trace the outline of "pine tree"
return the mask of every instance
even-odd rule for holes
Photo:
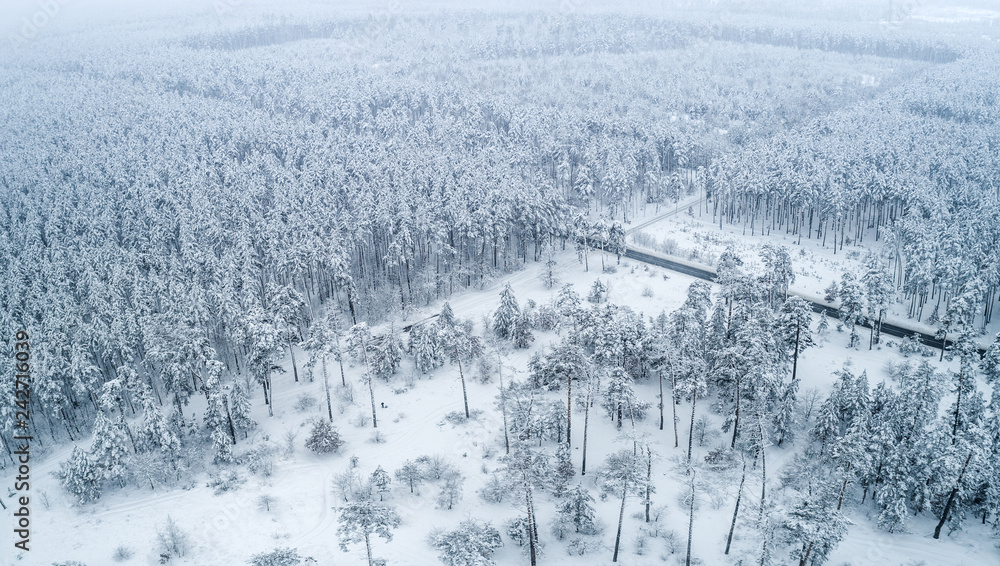
[[[609,375],[607,388],[605,394],[603,405],[610,418],[615,421],[618,428],[622,427],[623,416],[628,418],[636,400],[633,388],[633,379],[626,371],[620,368],[614,368]]]
[[[493,323],[493,330],[496,335],[504,339],[513,339],[521,313],[520,309],[509,284],[507,284],[501,293],[500,298],[500,304],[494,314]]]
[[[805,350],[813,345],[813,336],[810,327],[812,317],[811,310],[807,302],[798,297],[790,297],[783,305],[779,321],[780,327],[780,343],[783,349],[792,360],[792,371],[791,380],[795,381],[797,377],[797,364],[800,354]]]
[[[325,454],[337,451],[344,443],[336,429],[327,420],[318,420],[314,422],[309,435],[305,442],[305,447],[310,450],[319,454]]]
[[[180,449],[180,442],[177,436],[168,425],[164,416],[156,405],[151,392],[148,387],[144,387],[140,396],[140,402],[143,413],[139,427],[134,434],[136,449],[141,452],[148,451],[160,451],[172,458]]]
[[[855,348],[859,341],[856,326],[865,322],[865,301],[861,285],[857,282],[852,274],[845,272],[842,276],[839,295],[841,300],[839,311],[841,320],[848,328],[850,332],[849,347]]]
[[[499,531],[488,522],[482,523],[470,519],[462,522],[455,530],[443,533],[432,535],[431,543],[440,553],[440,559],[446,566],[492,566],[496,563],[492,559],[493,553],[504,544]]]
[[[102,411],[98,411],[93,433],[94,439],[90,452],[93,459],[104,471],[104,477],[109,481],[117,482],[124,488],[127,473],[127,462],[129,454],[128,443],[128,437],[125,431],[125,423],[111,421]]]
[[[78,447],[74,447],[73,451],[69,459],[61,463],[57,474],[64,489],[76,497],[78,502],[82,504],[95,501],[101,497],[104,478],[104,473],[102,468],[92,456]]]
[[[819,565],[825,562],[829,554],[845,536],[847,532],[847,521],[839,512],[831,509],[825,502],[817,501],[811,497],[805,497],[788,510],[782,526],[785,542],[793,546],[792,559],[797,561],[800,566],[811,564]]]
[[[207,400],[206,409],[203,418],[203,422],[206,429],[214,432],[216,428],[222,427],[225,431],[231,424],[226,414],[223,402],[225,395],[221,383],[222,365],[219,361],[211,360],[208,365],[208,376],[205,383],[205,389]],[[235,437],[230,440],[235,443]]]
[[[587,298],[589,302],[596,304],[603,303],[607,297],[608,289],[606,285],[598,279],[597,279],[592,285]]]
[[[552,488],[552,494],[556,497],[563,497],[566,493],[569,483],[575,474],[575,468],[572,462],[569,444],[564,443],[560,443],[556,452],[555,463],[553,467]],[[558,408],[562,409],[561,403]]]
[[[590,535],[597,534],[599,530],[594,507],[595,501],[586,488],[578,484],[568,490],[565,497],[557,506],[557,516],[552,527],[559,539],[563,538],[564,534],[571,529],[576,534]]]
[[[396,479],[408,485],[411,494],[415,492],[416,487],[424,481],[424,474],[419,465],[407,460],[401,468],[397,469],[394,473]]]
[[[532,333],[532,322],[528,312],[526,311],[521,313],[518,317],[514,326],[511,338],[514,343],[514,347],[520,349],[527,349],[534,340],[534,336]]]
[[[387,472],[379,465],[372,474],[371,481],[377,492],[379,493],[380,501],[382,501],[384,494],[389,492],[392,479]]]
[[[440,509],[451,510],[462,498],[462,487],[465,479],[457,472],[450,472],[444,476],[437,497],[437,504]]]
[[[231,418],[237,431],[243,432],[245,438],[247,438],[249,431],[256,427],[256,422],[250,417],[251,409],[251,405],[246,388],[242,380],[236,379],[231,394]]]
[[[642,475],[638,469],[636,459],[631,450],[623,450],[609,455],[601,469],[599,477],[601,482],[602,493],[609,496],[621,497],[620,510],[617,525],[617,531],[612,562],[617,562],[620,547],[625,505],[627,497],[634,494],[642,481]]]
[[[572,321],[574,329],[576,329],[576,319],[581,306],[581,300],[579,295],[573,288],[572,283],[567,283],[562,286],[557,294],[556,305],[560,313],[563,317]]]
[[[867,308],[868,318],[872,320],[869,349],[875,344],[879,343],[882,323],[890,303],[894,301],[894,284],[891,276],[887,271],[884,264],[874,255],[869,255],[865,264],[865,272],[861,279],[861,284],[864,289],[867,300]]]
[[[424,374],[442,365],[445,358],[441,350],[439,334],[434,327],[428,327],[420,325],[414,325],[411,329],[409,339],[409,349],[417,369]]]
[[[233,457],[231,445],[232,443],[229,435],[220,424],[216,426],[211,435],[213,446],[214,455],[213,460],[215,464],[228,463],[233,462]]]
[[[375,561],[372,555],[371,544],[371,535],[377,535],[391,543],[392,538],[392,530],[399,526],[401,520],[394,508],[377,503],[369,499],[365,499],[360,501],[350,502],[339,510],[337,535],[340,541],[339,545],[343,551],[347,553],[349,544],[364,542],[366,546],[367,557],[369,566],[375,566]]]

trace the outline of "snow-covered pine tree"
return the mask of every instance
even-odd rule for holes
[[[156,404],[151,390],[145,386],[141,389],[140,398],[140,404],[142,408],[142,418],[133,434],[135,441],[136,449],[141,452],[161,451],[168,459],[172,459],[180,449],[180,442],[178,437],[168,424],[166,419]]]
[[[247,438],[249,431],[255,427],[256,423],[251,417],[251,406],[246,385],[244,380],[237,378],[234,382],[231,393],[230,401],[231,417],[236,431],[243,433],[244,438]]]
[[[100,498],[105,477],[103,467],[89,454],[78,447],[74,447],[72,454],[67,460],[61,463],[57,475],[63,488],[76,497],[77,501],[82,504],[94,501]]]
[[[513,339],[521,313],[512,289],[508,283],[500,294],[500,304],[494,313],[493,320],[493,330],[496,335],[504,339]]]
[[[515,348],[522,349],[527,349],[534,340],[534,336],[532,332],[533,323],[526,309],[518,316],[514,326],[511,338]]]
[[[556,305],[559,310],[560,315],[572,322],[574,329],[576,328],[576,320],[578,312],[581,307],[581,300],[579,295],[573,288],[573,283],[566,283],[560,289],[557,295]]]
[[[103,411],[98,411],[94,426],[93,436],[94,440],[91,446],[90,454],[95,462],[103,469],[104,476],[108,481],[117,482],[124,488],[127,473],[127,463],[130,452],[128,435],[126,434],[124,422],[115,422],[108,418]]]
[[[575,468],[572,462],[570,446],[566,443],[559,443],[555,457],[555,461],[552,467],[552,477],[550,483],[552,495],[558,498],[565,496],[569,483],[575,475]]]
[[[792,369],[791,380],[795,381],[797,377],[797,365],[798,359],[802,352],[814,344],[812,332],[810,326],[812,319],[811,309],[806,301],[798,297],[790,297],[782,306],[779,321],[779,342],[785,353],[792,361]]]
[[[493,553],[504,544],[499,531],[488,522],[483,523],[469,519],[461,522],[457,528],[451,531],[433,534],[431,538],[431,544],[438,550],[441,561],[447,566],[492,566],[496,563],[492,559]]]
[[[221,424],[217,424],[211,433],[211,437],[213,448],[213,463],[218,464],[230,463],[233,461],[232,446],[232,440]]]
[[[319,454],[324,454],[334,452],[340,448],[344,442],[335,428],[326,420],[318,420],[314,422],[309,435],[305,442],[306,448]]]
[[[557,504],[557,515],[552,527],[558,539],[562,539],[565,533],[572,532],[577,534],[590,535],[596,534],[600,531],[594,506],[595,501],[587,489],[578,484],[570,488],[561,502]]]
[[[440,346],[438,335],[433,326],[415,325],[410,329],[409,342],[409,350],[420,373],[426,373],[442,365],[444,361],[444,356]]]
[[[866,303],[863,288],[851,273],[846,272],[842,275],[839,294],[840,298],[840,306],[839,310],[840,318],[850,332],[849,347],[856,348],[859,342],[856,326],[865,322],[865,307]]]
[[[621,498],[613,558],[611,562],[617,562],[619,553],[626,500],[629,495],[637,495],[637,490],[643,481],[644,475],[639,468],[637,460],[632,450],[621,450],[608,456],[600,470],[599,477],[602,494],[617,498]]]
[[[408,486],[411,494],[415,493],[416,488],[422,483],[425,478],[422,468],[417,464],[407,459],[401,468],[397,469],[394,473],[396,479]]]
[[[339,539],[339,545],[344,552],[348,552],[348,544],[364,542],[366,547],[368,566],[375,566],[376,562],[372,554],[371,543],[371,535],[377,535],[390,543],[392,539],[392,531],[400,525],[401,519],[393,507],[366,498],[358,501],[350,502],[339,509],[337,535]]]
[[[383,501],[384,495],[390,491],[391,481],[392,481],[390,475],[380,466],[378,466],[371,476],[372,485],[379,494],[379,500]]]
[[[889,306],[894,301],[895,289],[892,277],[888,272],[884,263],[874,254],[870,254],[867,258],[865,264],[865,271],[861,278],[860,283],[864,289],[867,302],[867,311],[868,319],[872,321],[871,328],[869,350],[875,344],[879,344],[882,323]]]
[[[622,368],[614,368],[609,374],[604,398],[602,404],[611,419],[616,422],[616,427],[621,428],[623,419],[631,416],[630,412],[636,401],[633,385],[634,381],[631,375]]]
[[[793,504],[787,511],[781,525],[783,542],[792,547],[791,558],[801,566],[814,564],[819,566],[825,563],[830,553],[847,534],[847,521],[840,512],[833,509],[825,502],[808,495],[806,495]]]

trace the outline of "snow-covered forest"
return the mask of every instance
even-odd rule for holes
[[[224,0],[156,11],[88,12],[86,2],[28,14],[0,53],[0,417],[5,533],[0,564],[358,565],[671,564],[918,566],[1000,563],[1000,323],[993,317],[1000,286],[1000,11],[975,0],[706,3],[500,5],[276,3]],[[17,532],[20,508],[30,509],[30,544]],[[30,437],[30,489],[21,450]]]

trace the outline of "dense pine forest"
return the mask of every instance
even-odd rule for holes
[[[917,9],[778,14],[761,9],[686,9],[663,13],[494,11],[386,12],[341,17],[319,10],[275,19],[249,10],[239,18],[137,21],[49,34],[0,53],[0,378],[6,392],[18,391],[15,343],[30,335],[31,400],[0,405],[0,471],[17,472],[15,435],[30,434],[70,506],[87,510],[118,494],[178,490],[208,481],[218,494],[278,468],[281,443],[293,454],[297,436],[267,423],[305,414],[305,452],[340,458],[354,444],[393,442],[393,406],[432,376],[455,375],[457,410],[437,419],[457,427],[489,422],[497,427],[482,446],[482,472],[465,498],[517,509],[503,524],[479,507],[450,529],[410,537],[449,565],[544,564],[550,559],[644,564],[641,557],[685,564],[824,564],[859,521],[892,535],[917,531],[939,540],[969,528],[1000,538],[1000,338],[993,310],[1000,298],[1000,60],[995,20],[936,24],[913,17]],[[394,465],[345,458],[325,487],[339,515],[331,565],[351,550],[362,563],[412,521],[393,502],[435,490],[432,508],[460,510],[469,470],[445,449]],[[716,282],[683,282],[623,258],[632,226],[672,209],[753,238],[784,234],[791,246],[763,242],[755,258],[729,251],[703,260]],[[863,269],[835,274],[826,296],[839,318],[818,315],[792,291],[801,243],[863,259]],[[907,314],[898,321],[948,341],[939,353],[913,339],[889,340],[878,331],[893,304]],[[158,529],[160,561],[204,564],[172,519]],[[251,564],[298,564],[296,544],[270,544]],[[701,508],[724,509],[725,525],[699,545],[696,518]],[[805,361],[828,350],[886,357],[822,368]],[[639,276],[671,287],[624,291]],[[733,497],[708,503],[717,487]],[[827,386],[803,385],[822,372]]]

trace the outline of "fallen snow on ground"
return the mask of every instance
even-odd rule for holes
[[[370,411],[358,367],[347,367],[347,380],[355,385],[356,401],[342,412],[335,411],[335,423],[348,443],[335,455],[317,456],[303,448],[307,421],[325,416],[323,401],[307,412],[296,412],[293,404],[302,393],[323,399],[321,380],[294,382],[287,358],[287,373],[275,376],[275,417],[269,417],[257,390],[254,417],[260,425],[251,443],[269,438],[283,445],[286,431],[297,431],[294,452],[280,458],[270,478],[245,473],[246,482],[237,490],[214,496],[203,473],[189,488],[151,491],[140,486],[107,493],[98,503],[78,507],[49,474],[68,456],[71,446],[57,447],[33,467],[33,494],[46,493],[49,505],[33,504],[32,550],[19,561],[7,557],[9,563],[37,565],[75,559],[91,566],[112,564],[114,548],[124,544],[138,551],[125,565],[157,564],[155,533],[169,515],[189,533],[194,545],[189,555],[171,564],[207,566],[244,564],[252,554],[288,546],[326,566],[366,564],[363,544],[341,552],[335,532],[338,501],[330,483],[334,474],[348,469],[354,456],[363,475],[380,465],[391,473],[405,461],[423,455],[444,455],[466,477],[461,504],[451,511],[434,508],[435,486],[426,483],[415,496],[395,481],[388,501],[397,507],[403,521],[391,543],[373,538],[374,554],[393,566],[439,564],[436,553],[425,541],[431,530],[452,528],[467,517],[492,521],[495,526],[520,513],[511,503],[488,504],[476,494],[497,467],[503,450],[501,416],[494,406],[498,385],[469,382],[469,407],[484,412],[476,421],[457,426],[445,421],[445,414],[462,409],[462,395],[456,367],[448,366],[418,377],[407,360],[391,384],[377,383],[375,396],[389,408],[379,409],[379,427],[386,442],[371,443],[372,425],[353,426],[356,416]],[[665,507],[658,528],[676,533],[674,554],[662,538],[649,540],[641,555],[637,554],[642,505],[636,497],[627,504],[620,565],[682,564],[687,528],[687,510],[679,498],[686,489],[683,461],[689,404],[678,405],[680,448],[675,448],[668,406],[666,430],[658,431],[656,379],[636,385],[638,397],[653,404],[649,417],[637,425],[638,433],[652,441],[656,453],[654,507]],[[889,534],[876,530],[868,518],[855,509],[849,515],[855,523],[829,563],[834,565],[995,564],[999,561],[985,528],[969,520],[967,529],[936,542],[928,537],[933,527],[928,517],[914,519],[911,533]],[[592,253],[588,273],[570,252],[558,255],[561,277],[584,295],[597,277],[610,285],[610,300],[650,316],[679,307],[692,278],[607,255],[604,262],[617,268],[616,274],[600,274],[601,253]],[[739,479],[704,474],[699,479],[693,549],[701,564],[729,564],[754,552],[758,542],[748,527],[760,489],[760,471],[754,468],[748,477],[733,554],[722,555]],[[902,359],[893,348],[853,350],[846,348],[847,336],[832,329],[816,348],[805,351],[800,366],[803,399],[813,389],[825,393],[833,379],[831,372],[848,364],[854,372],[867,371],[872,385],[884,378],[886,363]],[[482,290],[454,295],[450,302],[457,316],[473,320],[481,333],[483,317],[497,307],[499,291],[509,282],[522,306],[529,298],[542,305],[555,295],[539,281],[540,264],[532,264]],[[540,493],[537,502],[544,565],[610,564],[618,507],[614,499],[597,502],[597,511],[607,528],[597,540],[601,546],[586,556],[568,556],[564,542],[556,541],[547,528],[555,511],[552,497]],[[588,462],[591,472],[582,480],[596,497],[592,473],[608,453],[630,444],[596,407],[590,419]],[[530,354],[560,339],[555,333],[538,333],[532,349],[516,351],[505,361],[505,378],[524,377]],[[696,457],[700,458],[712,447],[728,441],[706,406],[698,411],[712,420],[704,439],[696,439]],[[794,445],[768,450],[769,490],[774,495],[776,471],[798,448]],[[527,564],[527,557],[504,535],[506,545],[494,556],[499,565]],[[574,461],[579,469],[584,415],[574,408]],[[396,328],[438,312],[440,303],[410,312],[407,320],[393,321]],[[692,236],[704,228],[690,222],[667,234]],[[276,498],[271,512],[258,509],[256,499],[264,493]],[[731,232],[723,232],[747,252],[757,241],[736,239]],[[827,258],[818,248],[810,247],[806,257]],[[201,418],[202,407],[193,404],[186,413]],[[332,367],[331,384],[339,389],[339,371]],[[800,270],[822,271],[805,263]]]

